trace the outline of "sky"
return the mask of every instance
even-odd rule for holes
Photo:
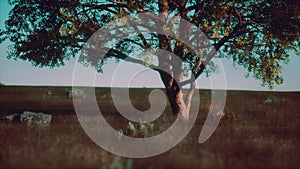
[[[7,40],[0,44],[0,82],[6,85],[23,85],[46,86],[71,86],[72,84],[73,74],[76,67],[76,72],[75,76],[82,78],[80,85],[87,86],[112,87],[164,87],[157,72],[155,72],[147,68],[131,63],[120,62],[116,64],[113,60],[108,62],[103,68],[104,73],[95,73],[94,69],[81,66],[83,65],[76,64],[76,58],[66,62],[65,66],[54,68],[43,68],[33,67],[30,62],[19,60],[12,60],[7,59],[7,52],[10,42]],[[232,60],[224,59],[216,60],[220,68],[220,72],[209,77],[202,76],[197,79],[197,88],[216,89],[243,90],[270,90],[266,87],[262,87],[260,80],[257,80],[251,77],[245,78],[246,71],[241,67],[237,65],[233,66]],[[279,86],[275,86],[273,90],[278,91],[300,91],[300,79],[298,73],[300,73],[300,57],[292,53],[291,54],[289,64],[283,66],[282,75],[285,81]],[[5,0],[0,0],[0,28],[5,29],[5,21],[8,17],[9,10],[12,8]]]

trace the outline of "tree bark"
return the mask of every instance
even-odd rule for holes
[[[165,35],[158,35],[159,41],[159,46],[161,50],[159,54],[158,60],[158,64],[160,76],[163,83],[165,87],[167,96],[172,109],[173,113],[182,115],[184,120],[189,120],[189,110],[193,93],[193,89],[189,91],[185,100],[184,97],[183,92],[181,84],[183,80],[183,73],[182,66],[183,60],[182,62],[184,51],[184,46],[181,42],[177,42],[175,46],[174,51],[172,52],[170,43],[169,38]],[[163,23],[167,24],[168,12],[169,8],[167,0],[159,0],[160,17]],[[188,39],[188,34],[191,29],[186,29],[186,25],[180,22],[180,27],[182,31],[179,36],[184,39]],[[163,25],[159,25],[161,30],[163,31]],[[184,5],[183,0],[180,5]],[[191,87],[195,87],[192,84]],[[170,54],[173,53],[175,54]]]

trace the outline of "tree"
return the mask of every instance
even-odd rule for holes
[[[262,85],[272,88],[273,84],[280,84],[284,81],[280,73],[282,64],[288,62],[289,58],[288,52],[293,51],[299,56],[300,5],[298,0],[260,0],[256,1],[224,0],[207,1],[203,0],[117,0],[104,1],[76,0],[33,0],[29,1],[15,0],[9,0],[10,4],[15,6],[10,12],[9,18],[6,22],[6,30],[1,30],[1,41],[8,39],[13,43],[10,47],[8,58],[28,60],[35,66],[48,66],[53,67],[63,65],[65,61],[75,56],[93,33],[110,22],[123,16],[146,12],[154,23],[160,22],[155,26],[166,32],[171,24],[186,31],[177,32],[179,37],[189,40],[201,35],[193,35],[193,28],[184,24],[180,20],[178,24],[175,20],[180,17],[186,20],[202,31],[207,37],[207,41],[195,42],[196,45],[205,45],[214,47],[218,54],[210,53],[203,47],[196,51],[192,50],[185,44],[173,37],[156,33],[145,34],[140,33],[135,36],[124,39],[108,49],[104,58],[90,57],[80,58],[84,64],[93,66],[101,73],[101,67],[107,59],[114,58],[129,61],[148,66],[159,73],[167,94],[173,113],[180,113],[187,118],[192,95],[195,87],[194,79],[198,78],[203,72],[209,72],[215,70],[215,66],[210,62],[213,57],[231,58],[233,62],[242,66],[256,78],[262,80]],[[149,57],[144,54],[140,57],[135,58],[132,54],[137,49],[144,50],[149,48],[165,50],[172,54],[158,55],[158,65],[159,69],[149,62]],[[181,87],[190,83],[190,89],[184,98],[183,92]],[[193,78],[184,81],[185,72],[190,72]],[[173,62],[179,58],[184,62]],[[117,31],[110,35],[118,35]],[[141,28],[132,26],[136,30]]]

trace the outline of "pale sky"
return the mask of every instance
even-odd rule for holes
[[[62,67],[49,69],[50,68],[39,68],[31,66],[31,63],[19,60],[9,60],[6,58],[9,41],[6,41],[0,45],[0,82],[6,85],[56,85],[71,86],[76,59],[66,61],[66,65]],[[95,76],[93,85],[89,82],[91,79],[86,80],[87,83],[81,85],[109,86],[116,87],[163,87],[162,83],[160,80],[158,73],[138,65],[129,63],[115,63],[113,60],[105,65],[103,74],[95,73],[92,68],[86,68],[79,65],[78,67],[81,71],[80,77],[85,78]],[[268,87],[260,87],[260,81],[250,77],[245,79],[245,70],[239,66],[233,67],[232,60],[223,59],[218,61],[220,64],[220,74],[215,74],[208,78],[204,75],[197,80],[197,84],[198,88],[209,88],[244,90],[268,90]],[[283,65],[283,69],[282,74],[285,82],[279,86],[275,86],[273,90],[282,91],[300,91],[300,79],[298,73],[300,73],[300,57],[293,54],[291,54],[289,65]],[[5,0],[0,0],[0,28],[3,29],[5,20],[8,18],[8,12],[11,8]],[[223,74],[226,80],[221,80]]]

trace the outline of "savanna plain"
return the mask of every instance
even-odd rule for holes
[[[68,91],[72,91],[71,87],[0,86],[0,117],[4,120],[0,120],[0,169],[9,169],[59,168],[68,169],[128,169],[132,168],[157,169],[234,169],[295,169],[300,168],[300,92],[229,91],[227,93],[225,108],[223,114],[215,114],[222,116],[219,125],[214,133],[206,142],[199,144],[198,138],[211,106],[211,90],[200,89],[196,91],[200,94],[199,112],[195,124],[189,133],[177,146],[162,154],[147,158],[127,158],[117,156],[106,151],[100,147],[89,138],[80,125],[73,106],[73,99],[68,96]],[[169,104],[162,115],[156,120],[151,123],[151,130],[139,131],[138,124],[129,121],[119,114],[114,105],[109,88],[96,88],[95,91],[99,108],[104,116],[111,126],[121,133],[133,137],[150,137],[159,134],[169,128],[177,117],[171,113]],[[44,126],[5,120],[5,117],[14,113],[23,113],[24,111],[41,112],[53,115],[50,124]],[[131,102],[136,109],[144,111],[151,107],[148,97],[152,89],[136,89],[129,89]],[[137,126],[134,132],[130,125]],[[83,93],[87,96],[91,93]]]

